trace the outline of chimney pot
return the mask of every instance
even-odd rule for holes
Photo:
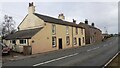
[[[76,23],[76,20],[73,19],[73,23]]]
[[[88,20],[86,18],[85,20],[85,24],[88,24]]]
[[[60,15],[59,13],[58,19],[65,20],[65,17],[63,13],[61,13]]]
[[[94,27],[94,23],[93,23],[90,25]]]
[[[30,14],[35,12],[35,7],[33,3],[34,2],[30,3],[29,2],[28,13]]]

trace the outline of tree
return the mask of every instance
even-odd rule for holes
[[[14,30],[15,32],[15,20],[14,22],[13,17],[6,15],[4,17],[4,21],[2,23],[2,36],[5,36],[11,33],[13,33]]]

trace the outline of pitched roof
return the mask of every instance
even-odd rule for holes
[[[88,26],[90,28],[96,29],[100,31],[101,33],[101,30],[96,27],[83,23],[79,23],[80,26],[84,25],[83,26],[83,27]]]
[[[13,34],[10,34],[5,37],[3,38],[7,40],[18,39],[29,39],[34,36],[37,32],[41,30],[43,28],[37,28],[35,29],[30,29],[18,31]]]
[[[76,27],[83,28],[83,27],[76,24],[72,22],[64,21],[60,19],[55,18],[48,16],[43,15],[36,13],[33,14],[35,15],[46,22],[58,24],[70,26],[72,26]]]

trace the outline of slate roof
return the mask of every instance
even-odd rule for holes
[[[36,29],[32,29],[22,30],[18,31],[13,34],[10,34],[5,37],[3,38],[7,40],[18,39],[29,39],[34,36],[37,32],[41,30],[43,28],[34,28]]]
[[[83,23],[79,23],[80,27],[81,26],[83,25],[84,26],[82,27],[87,26],[91,28],[99,30],[101,33],[101,30],[96,27]]]
[[[49,16],[43,15],[36,13],[33,14],[35,15],[46,22],[58,24],[69,26],[80,27],[78,28],[83,28],[83,27],[76,24],[72,22],[64,21],[60,19],[54,18]]]

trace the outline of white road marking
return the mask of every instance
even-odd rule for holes
[[[107,66],[111,61],[112,63],[113,58],[114,60],[120,52],[119,51],[116,55],[105,64],[104,67],[101,68],[103,68]]]
[[[70,57],[74,56],[79,54],[80,53],[76,53],[66,56],[64,56],[59,58],[47,61],[33,65],[33,66],[37,66],[45,64],[56,61]]]
[[[109,45],[105,44],[104,47]]]
[[[87,50],[88,52],[99,48],[100,47],[98,47],[91,49]]]

